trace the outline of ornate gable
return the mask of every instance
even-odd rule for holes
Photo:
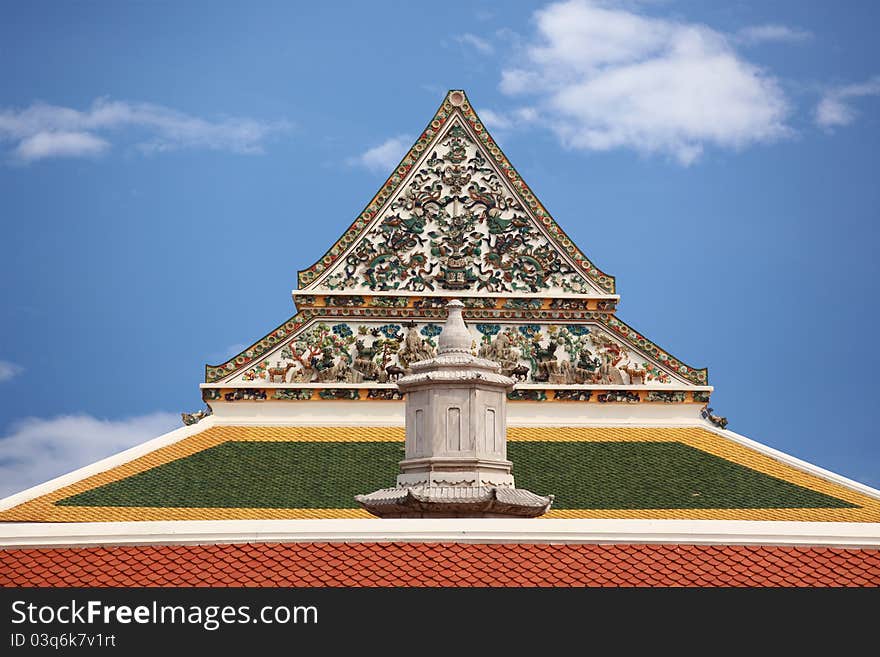
[[[371,293],[415,292],[420,293],[562,294],[613,295],[614,279],[595,268],[560,229],[508,161],[479,120],[462,91],[451,91],[423,134],[354,224],[317,264],[299,274],[300,291],[337,291]]]
[[[451,91],[425,131],[360,216],[319,262],[299,274],[299,289],[292,291],[298,314],[226,363],[206,367],[205,399],[211,402],[332,399],[369,400],[400,399],[394,378],[407,372],[410,363],[430,356],[449,298],[460,298],[473,340],[472,352],[499,362],[505,374],[521,381],[509,399],[611,402],[705,403],[709,394],[707,371],[685,365],[617,318],[614,279],[595,268],[550,217],[486,131],[462,91]]]
[[[506,376],[517,376],[523,385],[642,385],[678,387],[703,383],[698,373],[686,368],[681,371],[662,357],[651,356],[644,348],[630,343],[599,321],[560,324],[555,322],[499,320],[490,316],[486,319],[468,322],[474,354],[497,361]],[[356,316],[317,317],[297,331],[294,339],[280,342],[253,366],[241,369],[223,382],[232,385],[250,385],[266,383],[321,384],[336,386],[339,382],[354,383],[368,387],[389,383],[388,367],[408,368],[409,363],[432,356],[443,319],[442,312],[435,319],[423,318],[412,312],[410,321],[392,318],[361,318]]]

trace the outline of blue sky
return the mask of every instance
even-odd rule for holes
[[[425,126],[448,88],[464,88],[506,153],[559,223],[600,268],[617,277],[621,318],[687,363],[709,367],[714,406],[736,432],[866,483],[880,487],[880,453],[872,382],[880,361],[869,337],[878,319],[878,153],[880,149],[880,48],[874,34],[880,11],[874,2],[586,2],[307,3],[7,2],[0,25],[0,211],[3,235],[0,382],[0,494],[20,489],[177,426],[180,411],[200,408],[198,386],[205,362],[218,362],[291,316],[296,272],[320,257],[369,200],[410,140]]]

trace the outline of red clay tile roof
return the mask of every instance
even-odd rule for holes
[[[199,586],[437,586],[472,587],[493,586],[880,586],[880,550],[806,547],[690,545],[499,544],[420,543],[297,543],[289,544],[246,544],[17,549],[0,551],[0,585],[9,587],[120,586],[194,587]]]

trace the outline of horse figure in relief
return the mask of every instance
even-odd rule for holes
[[[281,362],[277,362],[277,367],[272,367],[267,369],[267,379],[269,383],[274,383],[276,377],[280,377],[281,382],[286,382],[288,372],[295,367],[295,363],[290,363],[285,366],[281,366]]]

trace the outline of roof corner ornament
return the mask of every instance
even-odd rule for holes
[[[714,414],[714,409],[707,406],[702,409],[701,414],[702,418],[706,420],[715,426],[723,430],[728,426],[728,418]]]
[[[181,413],[181,417],[182,421],[185,426],[191,426],[198,423],[201,420],[213,414],[213,412],[209,405],[206,408],[192,413]]]
[[[500,364],[471,354],[472,339],[462,316],[463,302],[454,299],[447,304],[448,315],[438,339],[437,355],[410,363],[410,374],[397,380],[398,391],[406,394],[406,432],[405,455],[396,486],[354,497],[361,506],[375,516],[399,518],[438,517],[535,517],[546,513],[553,501],[553,496],[543,496],[515,487],[511,461],[507,460],[506,411],[507,393],[513,390],[516,380],[502,374]]]

